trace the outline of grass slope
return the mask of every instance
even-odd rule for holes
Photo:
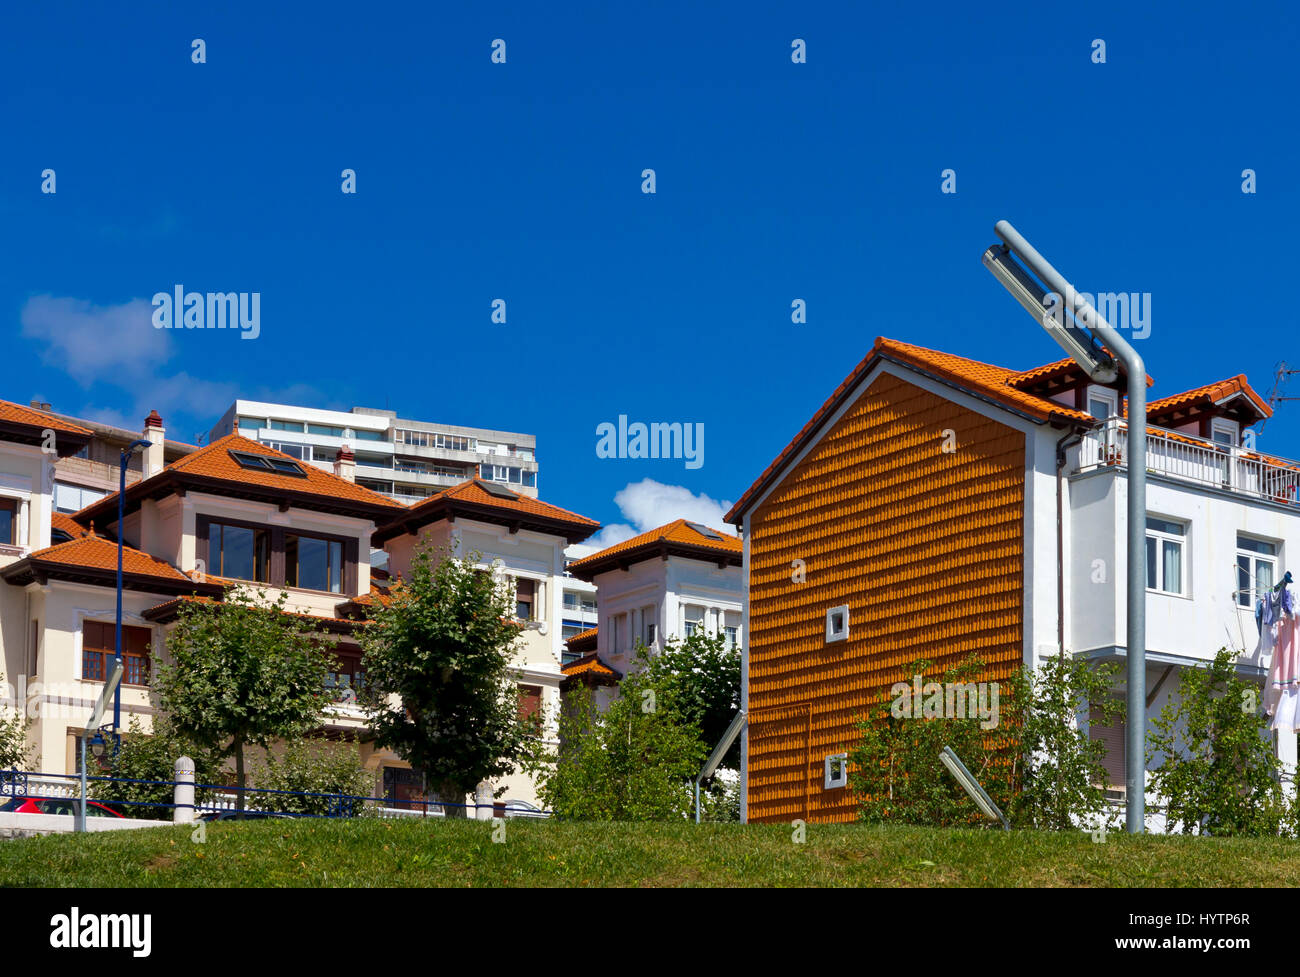
[[[507,821],[505,843],[493,843],[491,822],[316,820],[209,824],[203,844],[191,841],[191,827],[174,827],[0,841],[0,886],[241,886],[1049,886],[1267,886],[1300,887],[1300,844],[1276,839],[1232,839],[1111,835],[1097,844],[1086,834],[933,829],[852,825],[808,825],[806,843],[794,844],[789,827],[770,825],[623,824]]]

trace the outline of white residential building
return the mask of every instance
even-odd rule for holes
[[[342,447],[347,444],[355,453],[355,476],[357,484],[404,503],[414,503],[474,477],[504,484],[523,496],[537,497],[536,439],[532,435],[403,419],[391,411],[358,407],[345,412],[237,399],[212,429],[209,441],[234,432],[330,472]]]

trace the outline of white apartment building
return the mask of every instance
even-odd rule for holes
[[[599,620],[596,644],[596,658],[617,673],[624,673],[635,663],[634,651],[639,641],[652,654],[664,648],[665,642],[690,637],[698,628],[724,637],[729,647],[738,647],[743,643],[742,623],[744,600],[741,540],[730,534],[681,519],[601,550],[569,564],[569,573],[575,578],[593,583],[599,595]]]
[[[347,412],[244,400],[236,400],[209,433],[210,442],[233,432],[330,472],[344,444],[355,452],[356,483],[405,504],[414,503],[474,477],[506,485],[518,494],[536,498],[538,467],[534,435],[433,423],[399,418],[394,411],[357,407]]]
[[[569,639],[598,626],[598,608],[597,587],[592,583],[574,576],[568,569],[573,563],[598,552],[599,548],[585,543],[569,545],[565,551],[565,567],[562,603],[562,639],[567,643]],[[567,664],[578,656],[568,650],[566,645],[563,662]]]

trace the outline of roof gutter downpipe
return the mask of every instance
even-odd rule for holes
[[[1057,270],[1004,219],[996,224],[995,232],[1040,279],[1063,298],[1067,309],[1122,363],[1126,371],[1128,403],[1127,598],[1126,666],[1127,670],[1126,755],[1126,830],[1137,835],[1144,832],[1145,796],[1146,649],[1145,606],[1146,565],[1145,556],[1147,412],[1146,407],[1146,371],[1142,359],[1129,344],[1090,304],[1081,297]]]

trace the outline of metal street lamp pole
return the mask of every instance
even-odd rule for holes
[[[990,271],[1096,382],[1114,381],[1115,359],[1124,364],[1128,398],[1127,532],[1126,737],[1126,828],[1129,833],[1143,834],[1145,809],[1146,625],[1146,550],[1145,546],[1147,425],[1146,420],[1146,371],[1142,359],[1130,345],[1010,223],[1002,219],[994,227],[1004,244],[987,250],[983,259]],[[1064,316],[1049,325],[1052,310],[1042,301],[1048,293],[1024,273],[1007,252],[1013,252],[1064,304]],[[1069,323],[1071,314],[1079,326]]]
[[[125,448],[120,454],[120,485],[118,503],[117,536],[116,607],[115,638],[115,667],[120,670],[123,666],[122,643],[123,565],[124,513],[124,498],[126,486],[126,472],[130,457],[137,448],[147,448],[152,446],[152,442],[144,439],[137,439]],[[114,757],[120,745],[121,737],[121,687],[119,682],[114,693],[113,727],[114,745]]]

